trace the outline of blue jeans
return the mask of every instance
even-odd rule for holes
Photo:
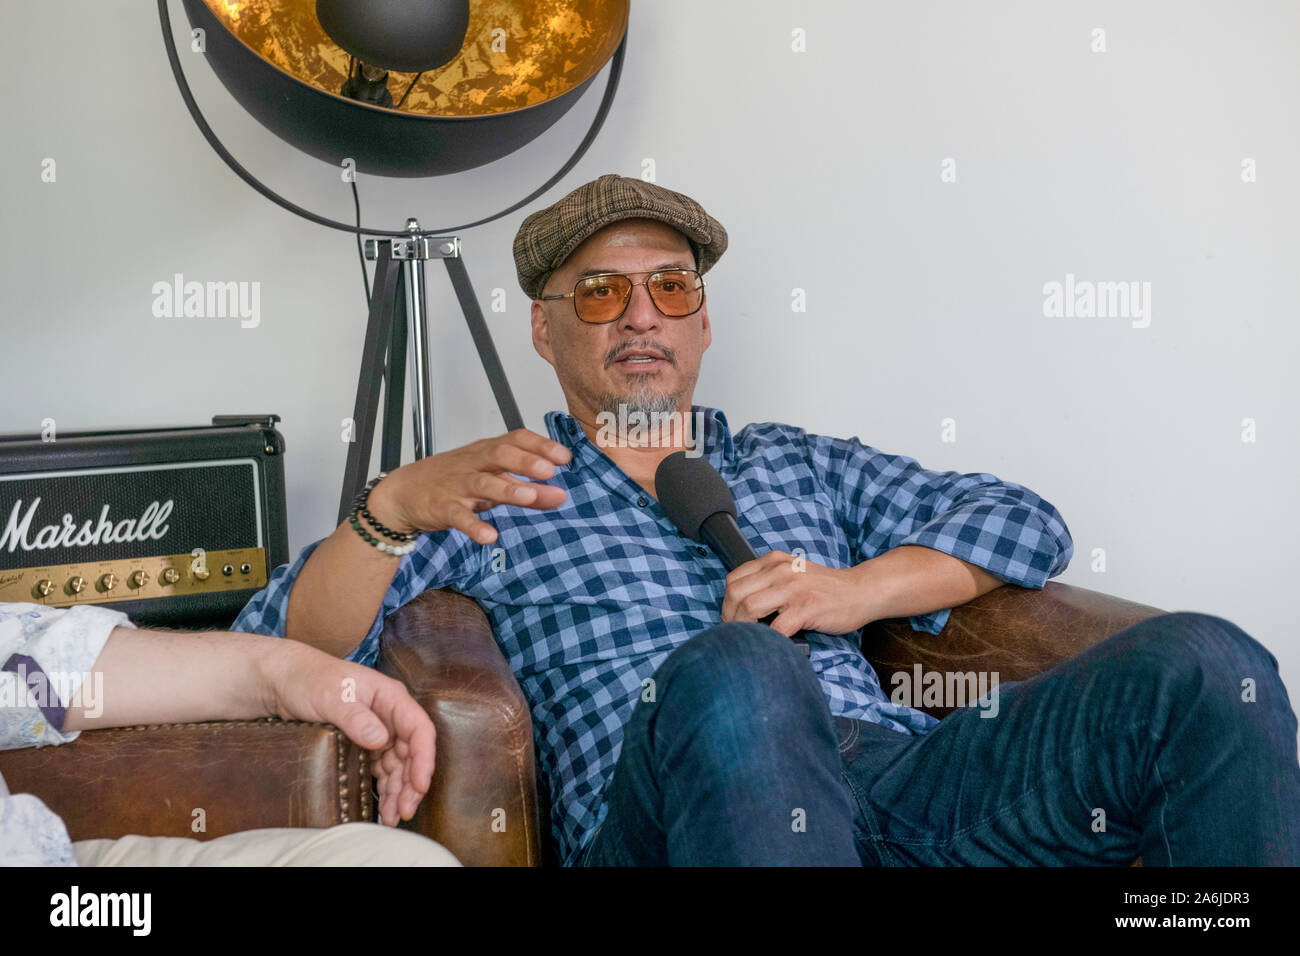
[[[1300,865],[1300,764],[1297,760],[1297,721],[1272,654],[1237,626],[1217,616],[1178,611],[1143,621],[1030,679],[999,685],[997,715],[987,719],[976,706],[956,710],[924,735],[908,735],[865,721],[833,716],[808,660],[789,640],[765,624],[728,622],[701,632],[673,652],[655,674],[655,701],[637,701],[606,796],[609,811],[578,861],[582,865],[1127,865],[1140,855],[1145,865]]]

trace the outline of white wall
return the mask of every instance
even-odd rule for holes
[[[1235,621],[1273,650],[1294,693],[1300,686],[1300,643],[1293,620],[1300,455],[1295,444],[1299,223],[1297,6],[1289,2],[908,3],[643,0],[634,4],[623,84],[602,135],[579,166],[538,204],[462,236],[468,268],[486,309],[493,288],[506,289],[508,311],[485,313],[527,423],[536,430],[563,394],[528,338],[528,303],[516,284],[510,242],[523,216],[605,171],[637,176],[652,157],[660,184],[692,194],[729,229],[732,246],[708,278],[714,335],[695,400],[725,408],[734,426],[775,418],[913,456],[928,468],[992,472],[1036,490],[1062,511],[1077,543],[1074,564],[1058,579],[1169,609],[1206,611]],[[151,1],[63,0],[24,6],[23,25],[0,34],[3,317],[0,431],[35,430],[46,416],[66,427],[205,422],[213,413],[277,411],[287,438],[291,546],[296,550],[332,528],[345,451],[338,423],[351,412],[365,310],[353,239],[284,214],[235,178],[201,139],[171,81]],[[558,169],[587,129],[605,74],[542,140],[490,166],[449,179],[361,181],[365,221],[399,227],[409,213],[433,227],[469,220],[506,207]],[[296,153],[244,114],[195,55],[184,55],[198,100],[231,150],[275,188],[318,212],[347,220],[352,199],[334,167]],[[443,269],[430,267],[438,449],[447,449],[503,430]],[[260,281],[262,323],[252,330],[234,321],[154,319],[151,285],[178,272],[190,279]],[[1070,273],[1083,280],[1151,283],[1150,326],[1136,329],[1129,318],[1045,318],[1043,286]],[[42,158],[57,159],[57,183],[40,182]],[[793,288],[807,289],[808,312],[791,313]],[[791,52],[792,29],[806,29],[807,52]],[[1257,182],[1242,183],[1242,159],[1256,160]],[[946,157],[956,160],[957,182],[940,181]],[[943,419],[956,419],[957,442],[942,441]],[[1093,549],[1105,549],[1105,573],[1090,569]],[[1242,442],[1245,418],[1256,421],[1258,441]],[[1106,52],[1092,52],[1096,27],[1105,29]]]

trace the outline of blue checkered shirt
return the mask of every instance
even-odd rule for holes
[[[348,659],[372,666],[385,617],[429,588],[450,588],[480,603],[530,706],[540,770],[550,784],[554,832],[564,864],[573,864],[607,812],[603,796],[620,752],[623,731],[647,679],[688,637],[719,623],[727,570],[710,550],[681,535],[655,500],[590,441],[572,416],[554,410],[545,416],[548,434],[574,453],[546,483],[564,487],[568,498],[553,511],[501,505],[478,515],[499,532],[492,546],[478,545],[457,529],[426,534],[401,562],[374,623]],[[886,454],[852,439],[825,438],[779,422],[751,423],[733,437],[721,410],[692,406],[704,415],[705,455],[735,493],[739,524],[760,555],[771,549],[797,553],[822,566],[845,569],[902,545],[921,545],[975,564],[1004,581],[1035,589],[1067,567],[1073,540],[1057,509],[1028,489],[987,474],[925,471],[912,458]],[[906,734],[926,733],[937,719],[889,699],[860,650],[857,636],[809,632],[810,658],[833,714],[871,721]],[[282,636],[290,588],[318,541],[276,572],[235,621],[234,630]],[[909,618],[913,629],[939,635],[951,611],[946,609]]]

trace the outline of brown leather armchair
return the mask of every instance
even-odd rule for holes
[[[380,669],[402,680],[433,716],[437,732],[437,756],[433,785],[409,826],[445,845],[466,865],[535,865],[555,862],[548,792],[535,767],[530,715],[521,691],[496,644],[486,617],[476,601],[454,592],[428,591],[390,617],[381,639]],[[863,649],[887,689],[896,670],[910,671],[916,661],[926,670],[996,670],[1003,681],[1026,679],[1143,619],[1165,613],[1159,609],[1071,585],[1051,581],[1040,591],[1005,585],[953,610],[941,634],[916,633],[905,618],[877,621],[864,628]],[[941,719],[954,708],[920,708]]]
[[[332,726],[271,720],[144,726],[89,732],[64,746],[0,752],[0,769],[12,793],[33,792],[63,818],[73,840],[116,837],[131,833],[209,838],[240,830],[274,826],[315,827],[374,818],[374,803],[365,755]],[[429,591],[391,615],[381,636],[380,670],[401,680],[432,715],[438,735],[433,786],[407,827],[439,841],[466,865],[541,865],[555,862],[548,794],[536,771],[530,714],[524,697],[495,641],[485,614],[473,599],[448,591]],[[910,670],[917,661],[927,670],[996,670],[1002,680],[1022,680],[1161,610],[1078,587],[1050,581],[1041,591],[1006,585],[954,610],[941,635],[918,633],[903,619],[874,622],[865,629],[862,648],[887,688],[895,670]],[[922,708],[941,719],[951,708]],[[193,831],[201,808],[205,830]]]

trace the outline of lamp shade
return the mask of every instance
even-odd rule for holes
[[[459,53],[463,45],[469,22],[470,0],[316,0],[316,16],[325,33],[344,50],[366,63],[395,71],[423,72],[445,65]]]
[[[350,54],[324,31],[313,0],[182,0],[192,28],[203,29],[205,59],[224,86],[246,111],[279,137],[312,156],[337,166],[350,157],[360,172],[393,177],[419,177],[449,174],[484,165],[519,149],[548,129],[574,104],[618,47],[627,28],[630,0],[474,0],[469,5],[469,20],[461,47],[451,61],[420,76],[399,109],[354,100],[339,94],[350,72]],[[397,99],[417,75],[393,71],[389,79]],[[375,14],[388,4],[368,0],[361,5]]]

